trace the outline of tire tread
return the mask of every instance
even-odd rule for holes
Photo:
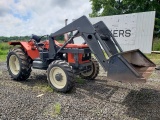
[[[66,62],[62,60],[56,60],[50,63],[48,68],[47,71],[47,78],[49,83],[52,88],[59,92],[61,92],[65,93],[71,90],[74,86],[74,75],[72,69],[67,62]],[[50,70],[55,66],[57,66],[64,70],[66,74],[67,78],[67,82],[66,86],[61,89],[56,88],[50,81],[49,76],[49,74]]]
[[[8,67],[9,73],[10,75],[13,80],[21,81],[24,80],[28,79],[32,70],[31,69],[32,61],[30,57],[24,52],[22,48],[14,48],[10,50],[8,54],[7,61],[7,69]],[[19,74],[15,76],[16,75],[13,75],[11,71],[9,69],[10,69],[9,66],[9,61],[8,61],[10,56],[12,55],[10,54],[14,54],[17,55],[18,59],[19,59],[20,65],[21,66]]]

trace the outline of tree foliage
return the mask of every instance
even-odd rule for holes
[[[29,40],[30,38],[30,36],[9,36],[11,37],[0,36],[0,42],[6,42],[16,40],[16,41],[25,40]]]
[[[11,37],[0,36],[0,42],[4,42],[13,41],[19,41],[30,40],[31,36],[9,36]],[[58,36],[54,39],[59,40],[64,40],[64,36],[62,35],[60,36]],[[45,40],[48,38],[44,38],[41,40]]]
[[[156,11],[155,27],[154,32],[154,36],[158,36],[156,35],[160,34],[160,0],[90,0],[92,4],[92,14],[91,12],[90,17],[106,16],[111,15],[125,14],[132,13],[141,12],[152,11]]]

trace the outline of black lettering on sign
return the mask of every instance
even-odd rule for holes
[[[119,37],[121,37],[121,34],[123,38],[124,36],[124,30],[119,30]]]
[[[130,37],[131,35],[131,30],[127,29],[128,30],[111,30],[112,33],[114,37]]]
[[[117,33],[118,35],[118,30],[113,30],[113,35],[114,37],[118,37],[118,36]]]
[[[131,30],[126,30],[125,32],[125,36],[128,37],[132,36],[131,35]]]

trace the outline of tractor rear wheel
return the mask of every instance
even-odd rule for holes
[[[9,51],[11,52],[8,53],[7,60],[7,68],[12,79],[15,80],[20,81],[28,79],[29,75],[30,77],[31,69],[31,65],[32,61],[30,57],[22,50],[24,49],[19,48],[15,48]]]
[[[99,73],[99,66],[98,61],[96,61],[93,57],[91,60],[92,63],[91,70],[86,72],[81,72],[79,76],[83,79],[85,79],[92,80],[96,78]]]
[[[56,60],[51,63],[50,64],[47,70],[47,78],[50,86],[57,91],[61,92],[65,92],[64,93],[69,91],[73,88],[74,84],[74,75],[72,69],[67,62],[60,60]]]

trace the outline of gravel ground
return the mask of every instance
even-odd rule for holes
[[[81,80],[77,80],[75,87],[70,93],[65,94],[54,92],[52,90],[47,84],[46,71],[33,70],[30,78],[26,81],[20,82],[12,81],[9,76],[6,67],[6,63],[0,63],[0,119],[5,120],[12,120],[10,119],[23,120],[35,119],[46,120],[71,119],[80,120],[97,119],[104,120],[108,119],[115,120],[138,120],[136,119],[145,120],[156,120],[160,119],[160,71],[155,71],[152,75],[150,79],[144,84],[129,84],[106,80],[106,74],[102,69],[95,81]]]

